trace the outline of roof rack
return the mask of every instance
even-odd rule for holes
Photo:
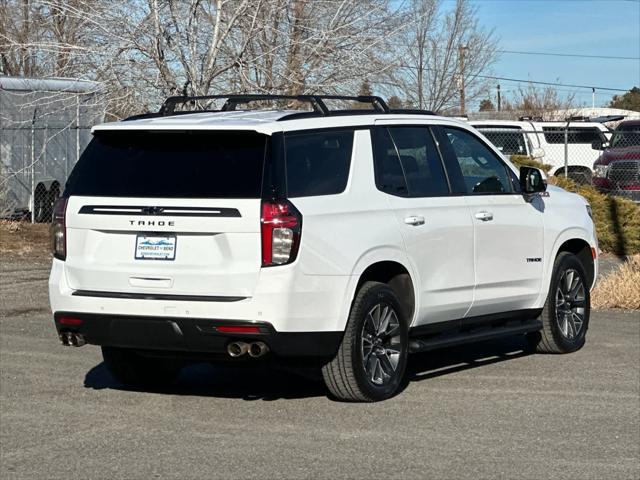
[[[190,110],[176,111],[176,105],[209,100],[226,99],[221,109],[203,109],[196,112],[216,112],[235,111],[238,105],[257,101],[276,100],[292,100],[311,104],[312,111],[301,111],[285,115],[277,120],[279,121],[322,116],[360,115],[367,114],[404,114],[435,115],[433,111],[410,109],[390,109],[386,102],[379,96],[354,96],[332,95],[282,95],[260,94],[228,94],[224,95],[188,96],[175,96],[167,98],[158,112],[134,115],[123,120],[126,121],[167,116],[196,113]],[[354,109],[330,110],[324,100],[347,100],[371,105],[373,109]]]
[[[220,110],[213,111],[234,111],[238,105],[256,101],[275,100],[294,100],[300,102],[305,102],[310,104],[314,113],[325,116],[332,113],[326,105],[324,100],[347,100],[371,104],[374,110],[379,113],[386,113],[390,110],[386,103],[381,97],[375,96],[352,96],[330,95],[282,95],[260,94],[230,94],[226,95],[186,96],[176,96],[167,98],[158,112],[159,116],[166,116],[174,114],[176,105],[207,100],[222,99],[226,99],[226,101]]]

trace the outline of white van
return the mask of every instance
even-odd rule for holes
[[[607,142],[610,138],[611,134],[609,129],[601,123],[594,122],[574,121],[568,123],[559,121],[555,122],[485,120],[469,122],[494,144],[505,156],[518,155],[525,155],[535,158],[543,163],[551,165],[550,174],[555,175],[564,173],[565,160],[565,130],[566,130],[568,166],[568,175],[575,180],[584,183],[590,183],[593,172],[592,168],[593,164],[598,158],[600,152],[592,147],[595,142]]]

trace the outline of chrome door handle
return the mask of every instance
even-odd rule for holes
[[[480,220],[483,221],[489,221],[493,220],[493,213],[488,211],[480,211],[475,214],[475,218]]]
[[[419,226],[419,225],[423,225],[425,222],[425,218],[422,216],[409,216],[404,219],[404,223],[408,225]]]

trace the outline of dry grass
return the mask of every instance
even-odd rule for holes
[[[640,255],[635,255],[601,280],[597,284],[591,295],[592,304],[594,308],[618,308],[636,310],[640,310]]]
[[[0,220],[0,259],[18,256],[18,257],[31,256],[40,258],[49,256],[50,249],[49,238],[49,225],[45,224],[34,224],[23,222]]]

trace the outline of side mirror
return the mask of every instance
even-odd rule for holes
[[[535,159],[539,159],[544,157],[545,156],[545,152],[543,148],[537,147],[538,148],[533,148],[531,151],[531,157]]]
[[[592,149],[597,150],[602,150],[606,149],[609,145],[609,143],[608,142],[604,142],[600,140],[594,140],[591,145]]]
[[[529,194],[537,193],[546,191],[547,185],[542,172],[537,168],[522,166],[520,169],[520,185],[522,193]]]

